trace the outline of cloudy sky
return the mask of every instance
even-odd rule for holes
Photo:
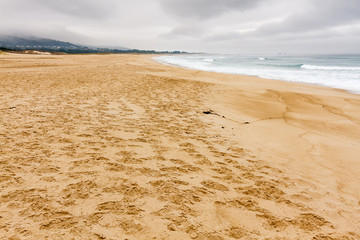
[[[130,48],[165,50],[176,50],[218,53],[276,53],[280,52],[293,53],[360,53],[360,0],[130,0],[0,0],[0,34],[30,35],[99,46],[122,46]]]

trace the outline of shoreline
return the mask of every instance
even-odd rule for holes
[[[289,82],[307,85],[317,86],[331,88],[336,90],[345,91],[352,94],[360,95],[360,90],[358,91],[351,90],[343,88],[333,87],[325,84],[317,83],[310,83],[298,81],[281,79],[275,78],[276,77],[272,78],[263,77],[259,75],[249,75],[245,74],[229,73],[217,71],[205,70],[198,69],[184,66],[176,64],[169,63],[159,60],[155,59],[156,57],[153,58],[153,60],[164,65],[176,67],[186,69],[209,72],[227,74],[239,76],[252,77],[257,77],[263,79],[273,80]],[[173,56],[171,55],[159,55],[162,56]],[[355,54],[356,57],[359,54]]]
[[[262,78],[201,71],[170,66],[154,61],[150,55],[60,55],[53,56],[25,55],[0,55],[0,105],[1,168],[0,173],[0,225],[2,238],[70,238],[75,237],[121,239],[262,239],[266,238],[307,239],[360,239],[359,223],[360,215],[360,163],[358,159],[360,152],[360,96],[337,89]]]

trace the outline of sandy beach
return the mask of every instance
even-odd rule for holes
[[[249,77],[205,72],[166,66],[152,60],[153,55],[42,55],[0,54],[0,239],[210,239],[214,240],[229,239],[360,239],[360,95],[323,87]]]

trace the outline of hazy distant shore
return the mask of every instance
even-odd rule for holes
[[[0,238],[9,239],[75,238],[98,239],[296,239],[360,239],[360,188],[360,96],[335,89],[280,81],[178,68],[157,63],[148,55],[42,55],[0,54],[0,188]]]

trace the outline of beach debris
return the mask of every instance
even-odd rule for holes
[[[244,124],[251,124],[248,122],[244,122]]]
[[[203,113],[209,115],[210,114],[220,116],[219,114],[214,112],[214,111],[210,109],[210,110],[203,111]],[[223,117],[225,118],[224,115]]]
[[[214,114],[213,110],[206,110],[208,111],[203,111],[204,114]]]
[[[17,107],[9,107],[9,109],[15,109]]]

